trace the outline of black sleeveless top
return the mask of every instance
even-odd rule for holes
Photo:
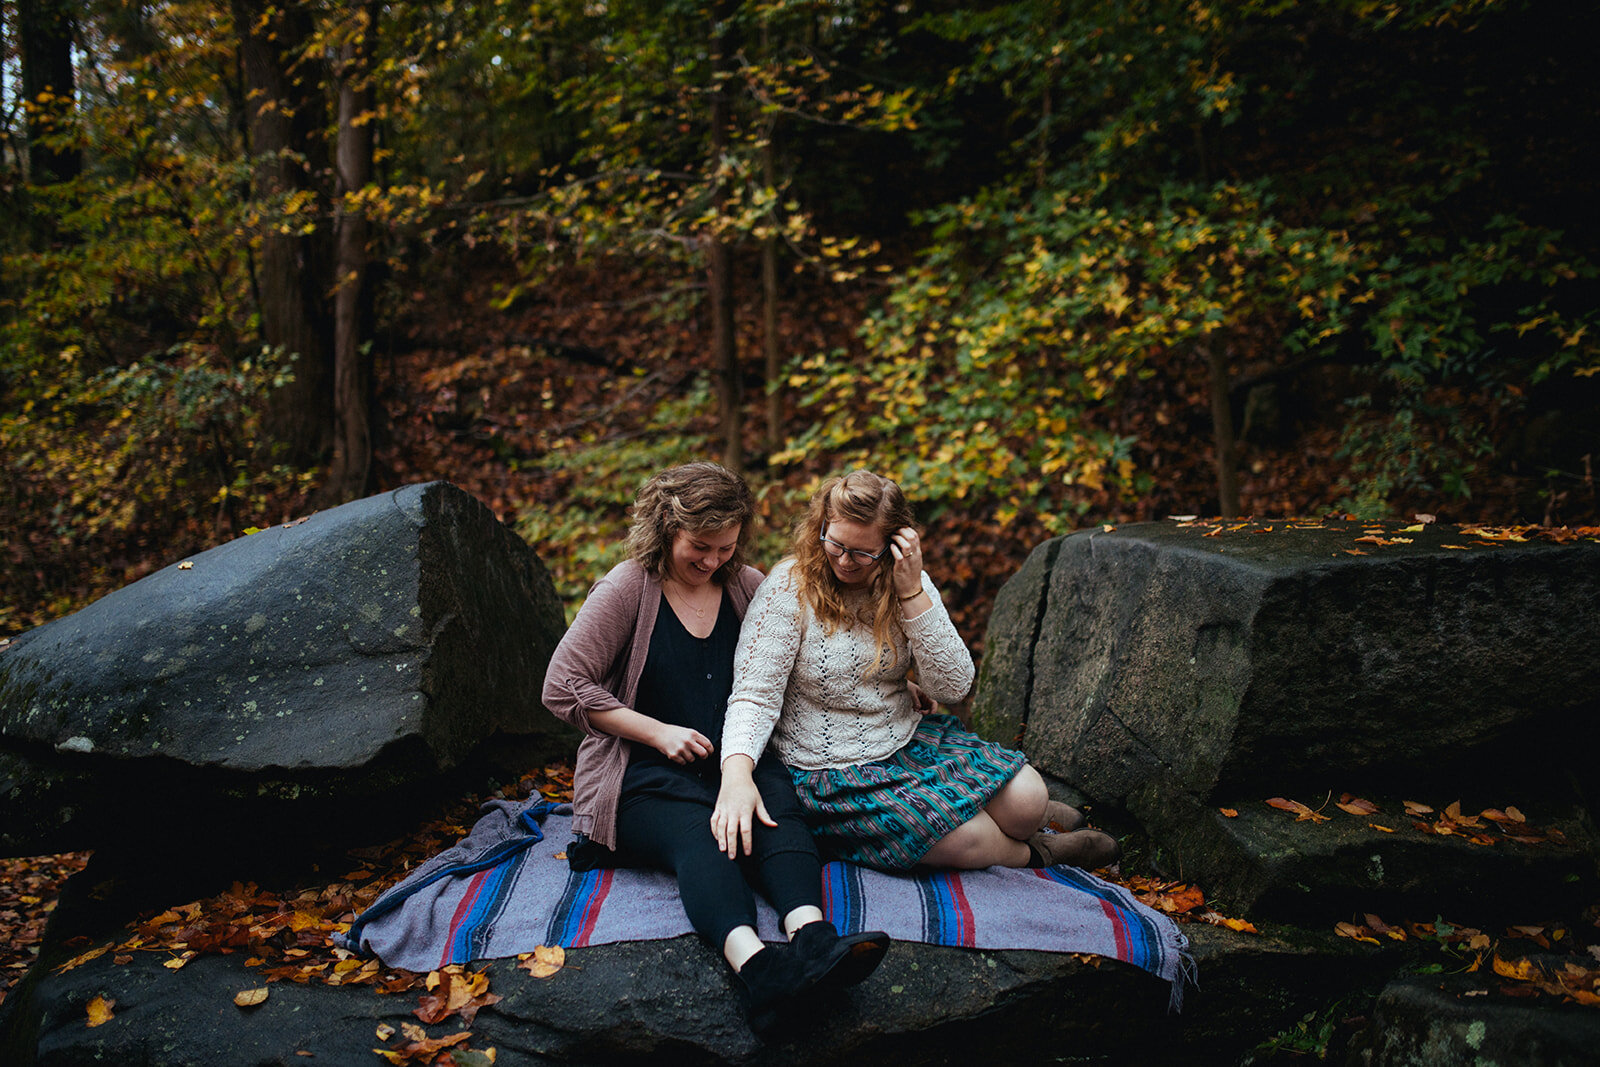
[[[741,623],[725,589],[719,602],[717,623],[708,638],[697,638],[685,628],[663,593],[635,701],[635,710],[663,722],[696,729],[720,749],[725,711],[733,680],[733,661]],[[630,741],[631,753],[621,788],[623,805],[643,796],[660,795],[683,799],[703,795],[708,786],[712,803],[720,781],[720,752],[681,766],[646,744]]]

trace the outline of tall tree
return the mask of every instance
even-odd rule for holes
[[[709,100],[711,208],[714,220],[707,234],[707,267],[713,360],[723,444],[723,465],[736,473],[743,470],[743,394],[735,332],[733,283],[730,248],[721,224],[729,205],[729,165],[731,110],[728,84],[733,74],[733,34],[732,17],[735,7],[731,0],[718,0],[712,5]]]
[[[17,25],[22,71],[22,94],[26,110],[30,179],[41,184],[70,180],[82,172],[81,156],[76,147],[68,143],[75,96],[75,78],[72,57],[72,9],[67,0],[19,0]]]
[[[252,194],[268,222],[261,236],[255,280],[264,343],[294,357],[293,378],[271,398],[269,419],[274,438],[287,446],[292,459],[302,462],[318,461],[331,441],[332,425],[329,286],[331,241],[325,224],[326,200],[319,178],[328,171],[325,131],[327,115],[322,59],[306,50],[315,30],[311,9],[301,0],[231,0],[244,84],[248,146],[255,163]]]
[[[338,72],[338,121],[336,155],[335,222],[336,238],[333,407],[335,431],[332,462],[324,494],[339,501],[363,495],[370,489],[372,444],[369,410],[371,399],[371,350],[369,345],[372,302],[368,260],[368,243],[371,228],[363,199],[372,180],[374,155],[373,64],[381,5],[377,0],[369,0],[354,11],[351,24],[342,31]]]

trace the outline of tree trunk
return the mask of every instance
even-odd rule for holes
[[[366,495],[370,488],[372,447],[369,412],[371,400],[371,352],[369,344],[372,300],[368,278],[368,245],[370,226],[365,210],[354,199],[372,180],[374,150],[371,69],[377,31],[378,4],[370,0],[354,16],[358,23],[340,49],[336,202],[336,236],[334,360],[334,452],[324,495],[331,502],[342,502]]]
[[[764,240],[762,262],[764,365],[766,388],[766,449],[769,455],[779,450],[783,437],[784,394],[781,378],[781,356],[778,334],[778,238],[774,232]],[[775,188],[775,172],[774,151],[771,130],[762,152],[765,185],[770,189]]]
[[[75,149],[49,143],[52,137],[69,131],[75,96],[75,74],[72,59],[72,24],[70,6],[63,0],[18,0],[17,25],[22,71],[22,96],[26,110],[29,180],[40,185],[73,179],[81,173],[81,154]]]
[[[731,75],[730,59],[732,6],[725,0],[713,4],[710,125],[711,135],[712,200],[714,220],[708,248],[708,283],[712,324],[712,345],[720,418],[724,441],[723,465],[737,474],[743,470],[742,427],[742,394],[736,347],[730,248],[715,227],[719,227],[728,199],[723,176],[723,163],[729,144],[730,103],[726,89],[726,78]]]
[[[1213,345],[1202,345],[1202,352],[1208,363],[1220,512],[1222,517],[1231,518],[1239,514],[1240,506],[1235,465],[1235,451],[1234,430],[1230,400],[1228,368],[1225,356]]]
[[[776,231],[779,207],[775,199],[769,225],[775,230],[767,235],[762,248],[763,334],[766,421],[765,450],[769,457],[780,449],[783,438],[784,392],[781,377],[781,358],[778,334],[778,237]],[[776,154],[774,142],[777,128],[776,117],[767,122],[766,134],[761,151],[764,184],[770,193],[776,190]],[[770,46],[767,21],[763,18],[760,36],[762,63],[770,62]]]
[[[263,340],[295,357],[292,381],[269,397],[267,419],[273,438],[287,446],[289,459],[300,464],[321,461],[333,431],[329,341],[329,237],[322,213],[327,198],[318,194],[289,219],[288,234],[272,227],[262,236],[256,277]],[[326,110],[320,93],[324,82],[319,64],[300,54],[314,29],[309,10],[300,3],[277,4],[269,0],[231,0],[245,86],[248,140],[256,163],[253,194],[258,201],[271,201],[296,192],[320,193],[316,177],[327,172],[326,147],[322,139]]]

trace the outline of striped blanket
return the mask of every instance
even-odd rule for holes
[[[570,806],[493,800],[467,837],[422,865],[357,917],[341,944],[392,966],[421,972],[472,960],[513,956],[541,945],[574,947],[675,937],[692,932],[671,874],[637,869],[570,870],[563,853],[570,836]],[[1127,890],[1072,867],[932,872],[896,876],[836,860],[824,865],[824,911],[841,933],[881,929],[897,940],[979,949],[1020,949],[1097,954],[1133,964],[1170,982],[1172,1007],[1180,1007],[1184,981],[1193,975],[1185,937],[1169,918],[1138,902]],[[758,930],[765,941],[781,940],[778,916],[762,901],[758,909]]]

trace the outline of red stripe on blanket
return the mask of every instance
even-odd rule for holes
[[[588,894],[583,903],[578,930],[571,943],[575,947],[587,946],[595,928],[601,908],[612,886],[614,871],[610,868],[603,868],[592,892]]]
[[[1124,916],[1114,903],[1103,898],[1100,902],[1102,912],[1106,917],[1112,928],[1116,943],[1116,958],[1123,960],[1128,960],[1132,959],[1129,937]]]
[[[449,925],[442,958],[439,966],[442,968],[451,964],[455,944],[461,925],[472,912],[479,896],[484,882],[491,872],[492,868],[477,873],[473,876],[466,889],[465,894],[455,910]]]
[[[952,898],[952,905],[958,917],[960,934],[958,944],[964,947],[976,947],[976,933],[974,915],[959,873],[953,872],[949,880]]]

